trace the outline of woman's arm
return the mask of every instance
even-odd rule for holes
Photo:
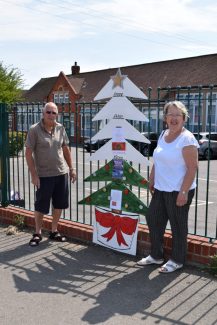
[[[198,166],[198,151],[196,147],[191,145],[192,146],[187,146],[183,148],[182,152],[183,156],[186,166],[186,173],[184,177],[183,181],[179,194],[177,198],[177,202],[176,202],[178,206],[182,206],[187,203],[188,196],[188,192],[194,180],[195,176]]]
[[[154,164],[153,164],[150,175],[149,180],[149,189],[152,195],[154,192],[154,184],[155,170]]]

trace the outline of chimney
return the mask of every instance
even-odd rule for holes
[[[76,61],[72,67],[71,66],[71,71],[72,75],[76,75],[79,74],[80,70],[80,66],[77,65],[77,63]]]

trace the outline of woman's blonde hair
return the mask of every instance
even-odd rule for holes
[[[168,112],[169,107],[174,106],[178,108],[181,112],[183,115],[184,121],[187,121],[188,117],[189,119],[188,111],[185,105],[180,101],[171,101],[165,104],[163,114],[164,112],[164,119],[165,119]]]

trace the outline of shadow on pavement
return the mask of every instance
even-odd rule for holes
[[[202,325],[205,318],[209,319],[209,324],[214,324],[214,314],[217,299],[217,284],[211,277],[197,269],[188,267],[182,271],[165,275],[159,274],[155,266],[142,267],[136,266],[136,258],[118,253],[98,246],[87,246],[77,243],[56,243],[44,238],[38,247],[29,247],[28,242],[31,236],[28,232],[15,236],[5,236],[3,229],[0,233],[0,266],[11,271],[13,279],[17,292],[60,294],[67,295],[68,299],[79,299],[83,305],[84,311],[82,317],[83,322],[89,324],[102,324],[116,317],[134,317],[141,321],[148,320],[150,316],[155,320],[154,323],[173,324],[197,324],[200,320]]]

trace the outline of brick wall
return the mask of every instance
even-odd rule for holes
[[[202,237],[190,235],[188,237],[188,245],[187,262],[191,264],[209,264],[210,260],[210,256],[217,255],[217,240],[213,243],[209,243],[208,239]],[[61,220],[58,227],[59,231],[70,238],[80,240],[88,243],[92,241],[92,234],[93,230],[92,226],[80,224],[80,223],[65,220]],[[20,209],[15,207],[10,206],[6,208],[0,207],[0,222],[4,224],[14,224],[14,217],[17,215],[21,215],[25,217],[25,224],[29,227],[35,228],[34,217],[32,212]],[[150,242],[148,229],[146,225],[139,225],[138,237],[137,250],[137,254],[141,256],[148,254],[150,249]],[[164,237],[165,257],[169,257],[171,252],[172,243],[172,239],[171,232],[167,231]],[[43,222],[43,229],[50,231],[51,229],[51,222],[52,218],[46,215]]]

